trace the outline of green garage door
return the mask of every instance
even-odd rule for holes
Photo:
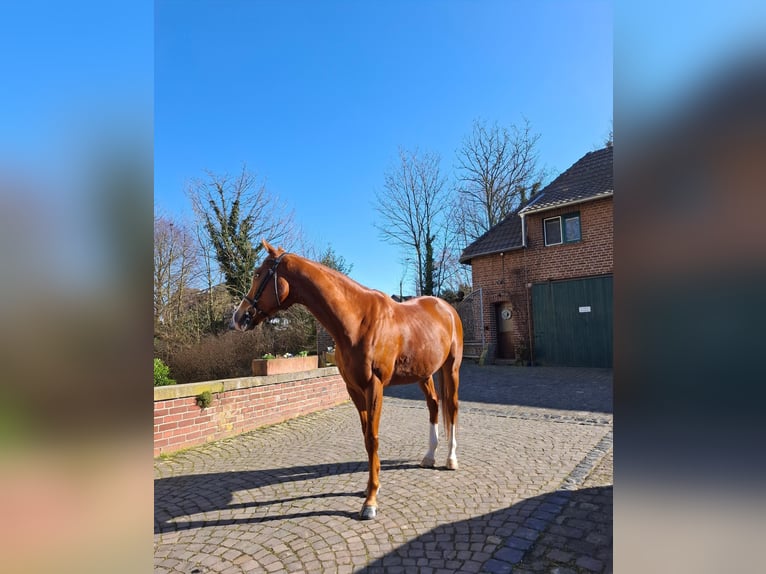
[[[613,367],[613,348],[612,344],[613,326],[612,316],[613,290],[613,279],[611,275],[591,278],[533,284],[532,288],[534,347],[535,360],[537,364],[548,365],[601,367]]]

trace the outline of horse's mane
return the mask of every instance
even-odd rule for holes
[[[363,292],[367,292],[371,294],[379,294],[387,298],[391,298],[383,292],[363,285],[348,275],[314,260],[308,258],[297,254],[292,254],[300,259],[302,263],[306,264],[310,267],[320,270],[327,275],[333,278],[336,282],[348,285],[355,289]]]

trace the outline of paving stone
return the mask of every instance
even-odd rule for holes
[[[535,518],[528,518],[524,523],[525,526],[531,529],[538,531],[543,531],[548,526],[548,522],[546,521]]]
[[[495,553],[494,558],[513,564],[520,562],[524,554],[523,551],[507,547],[503,547]]]
[[[511,537],[505,542],[505,545],[511,548],[519,550],[528,550],[533,544],[533,542],[527,539]]]
[[[583,537],[584,533],[582,529],[561,525],[556,524],[549,527],[549,532],[563,536],[567,538],[574,539],[578,539]]]
[[[586,555],[590,555],[595,554],[598,550],[598,546],[592,543],[588,542],[584,540],[577,540],[573,539],[566,542],[566,548],[570,550],[579,554]]]
[[[222,557],[231,562],[238,558],[242,555],[239,551],[232,549],[225,551],[222,555]]]
[[[604,534],[597,532],[589,532],[585,538],[586,542],[592,543],[598,545],[603,545],[607,544],[610,540],[610,535]]]
[[[572,559],[573,555],[572,553],[563,551],[559,549],[554,549],[549,551],[546,556],[551,560],[558,562],[567,563]]]
[[[601,571],[603,567],[603,563],[600,561],[590,557],[586,556],[582,556],[576,560],[576,565],[583,568],[596,572]]]
[[[493,559],[489,559],[483,566],[485,572],[492,574],[510,574],[513,570],[513,566],[509,563]]]
[[[477,561],[469,560],[463,562],[459,571],[467,573],[477,573],[481,571],[482,567],[482,563]]]
[[[532,528],[521,527],[514,532],[514,536],[531,541],[534,541],[539,535],[539,531],[531,529]]]

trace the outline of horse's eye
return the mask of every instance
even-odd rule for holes
[[[260,274],[259,273],[255,273],[254,277],[257,278],[258,278]]]

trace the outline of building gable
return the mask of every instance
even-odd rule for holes
[[[534,350],[542,333],[536,333],[534,314],[538,311],[533,304],[533,290],[552,282],[565,283],[578,288],[589,285],[610,285],[613,271],[613,201],[612,146],[587,154],[543,189],[533,201],[509,216],[466,248],[459,261],[472,265],[473,288],[482,292],[481,329],[491,357],[499,359],[535,360]],[[589,320],[596,316],[598,307],[593,306],[593,316],[587,314],[592,302],[586,301],[580,305],[585,311],[576,310],[572,320]],[[610,308],[608,297],[602,303]]]

